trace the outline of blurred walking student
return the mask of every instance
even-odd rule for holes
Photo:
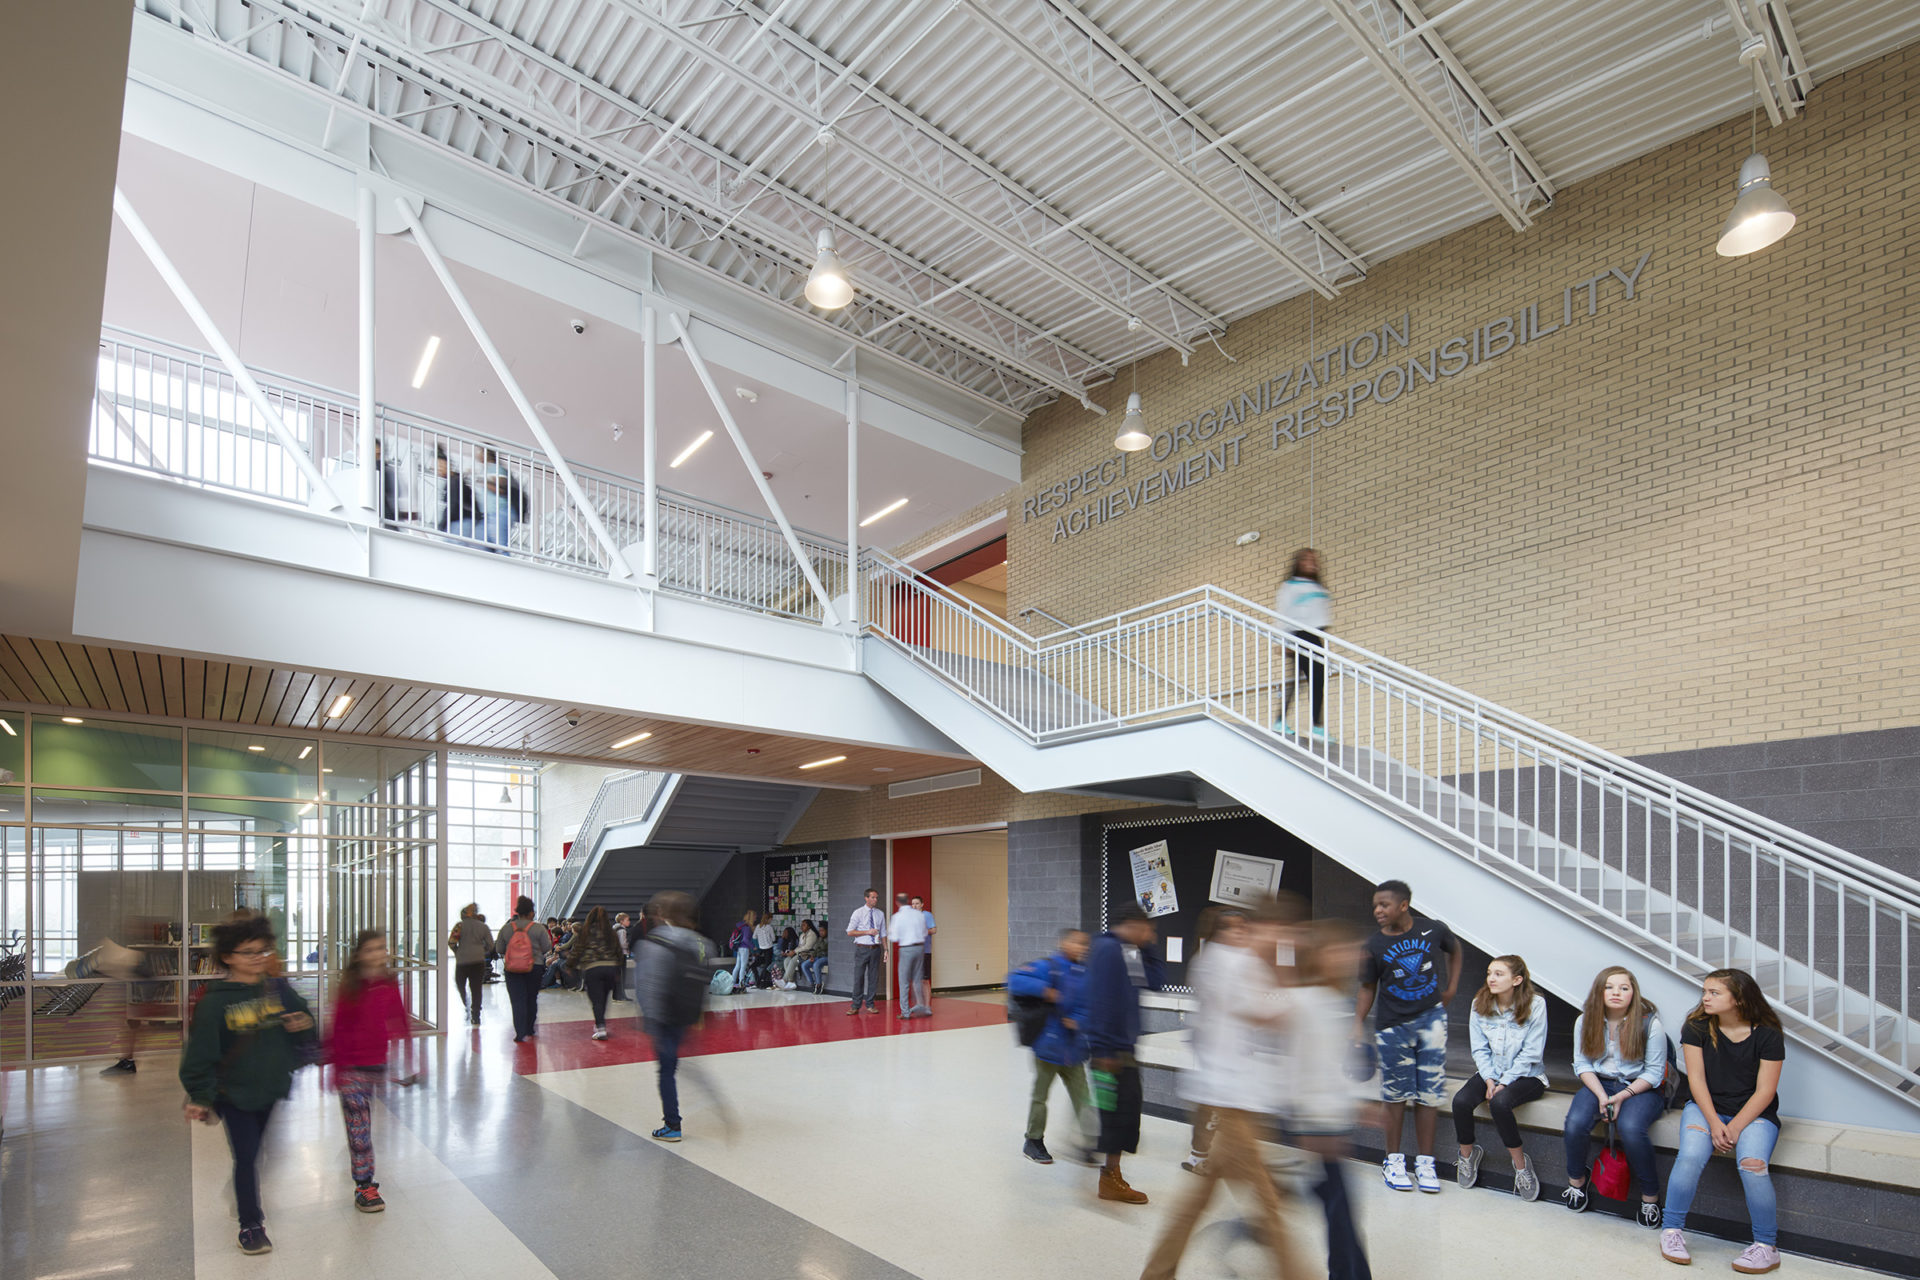
[[[1302,682],[1309,684],[1312,735],[1325,739],[1324,718],[1326,675],[1324,632],[1330,629],[1333,620],[1331,595],[1324,582],[1320,553],[1309,547],[1295,552],[1287,577],[1276,595],[1275,610],[1289,629],[1289,637],[1301,648],[1295,649],[1294,678],[1283,693],[1275,730],[1283,735],[1295,732],[1285,719],[1293,698]]]
[[[516,900],[514,917],[502,926],[494,942],[501,957],[515,1031],[514,1042],[520,1043],[537,1035],[538,997],[542,971],[554,946],[548,929],[534,918],[534,902],[523,894]]]
[[[1189,1101],[1212,1112],[1214,1136],[1199,1178],[1177,1201],[1142,1273],[1142,1280],[1173,1280],[1193,1230],[1223,1178],[1238,1182],[1253,1194],[1263,1237],[1273,1255],[1274,1272],[1281,1279],[1308,1274],[1298,1258],[1282,1213],[1278,1191],[1259,1148],[1279,1085],[1274,1069],[1280,1046],[1280,1031],[1290,1012],[1274,957],[1281,936],[1277,912],[1266,906],[1250,917],[1234,914],[1221,916],[1211,939],[1195,960],[1190,976],[1198,1001],[1193,1024],[1194,1068],[1180,1077],[1181,1090]]]
[[[1734,1156],[1751,1221],[1753,1242],[1731,1266],[1742,1274],[1765,1274],[1779,1267],[1775,1197],[1768,1165],[1779,1134],[1777,1093],[1785,1055],[1785,1040],[1780,1021],[1751,975],[1735,968],[1713,971],[1702,979],[1702,999],[1683,1025],[1681,1043],[1691,1096],[1685,1107],[1675,1162],[1669,1175],[1660,1246],[1665,1259],[1685,1265],[1691,1261],[1683,1231],[1701,1172],[1715,1153]]]
[[[1130,905],[1118,909],[1116,920],[1091,944],[1086,961],[1084,1025],[1091,1065],[1090,1084],[1100,1125],[1097,1149],[1105,1158],[1099,1182],[1098,1198],[1133,1204],[1147,1203],[1147,1195],[1132,1188],[1121,1175],[1122,1154],[1138,1151],[1143,1102],[1141,1077],[1133,1054],[1141,1029],[1139,991],[1162,989],[1165,967],[1154,946],[1158,941],[1155,927],[1139,907]]]
[[[193,1014],[178,1074],[188,1097],[183,1111],[190,1121],[224,1123],[234,1162],[234,1186],[239,1218],[239,1248],[247,1254],[271,1252],[259,1190],[257,1163],[274,1106],[290,1094],[293,1073],[314,1041],[314,1024],[306,1002],[284,980],[268,977],[274,953],[275,934],[265,917],[250,916],[220,924],[213,929],[213,955],[224,976],[204,985],[204,993]]]
[[[1438,1193],[1441,1188],[1433,1157],[1439,1109],[1444,1106],[1448,1003],[1456,993],[1462,946],[1443,922],[1416,917],[1411,910],[1411,890],[1403,880],[1388,880],[1377,886],[1371,903],[1378,930],[1369,937],[1353,1019],[1352,1039],[1357,1045],[1365,1042],[1365,1021],[1370,1011],[1375,1017],[1374,1046],[1378,1054],[1383,1106],[1384,1181],[1393,1190]],[[1417,1151],[1413,1177],[1409,1177],[1402,1145],[1407,1106],[1413,1106]]]
[[[1292,992],[1293,1015],[1287,1027],[1287,1075],[1283,1097],[1283,1125],[1292,1143],[1318,1156],[1318,1177],[1314,1190],[1324,1209],[1328,1247],[1328,1280],[1371,1280],[1371,1272],[1358,1231],[1343,1171],[1355,1126],[1354,1086],[1346,1074],[1348,1024],[1351,1016],[1347,993],[1367,954],[1360,930],[1342,921],[1322,921],[1311,925],[1296,950],[1297,986]]]
[[[657,1141],[677,1143],[682,1140],[682,1117],[679,1105],[678,1080],[681,1048],[703,1014],[707,981],[713,970],[707,939],[693,930],[694,904],[690,894],[668,891],[653,896],[645,910],[650,922],[638,951],[636,987],[644,1028],[652,1044],[658,1064],[658,1089],[663,1111],[663,1124],[648,1135]],[[710,1085],[724,1125],[730,1129],[723,1098]]]
[[[1664,1083],[1668,1054],[1667,1035],[1653,1003],[1641,996],[1636,977],[1626,968],[1612,965],[1596,975],[1580,1017],[1575,1021],[1573,1065],[1583,1087],[1570,1102],[1563,1131],[1569,1185],[1561,1196],[1568,1209],[1579,1213],[1590,1207],[1588,1151],[1592,1128],[1601,1118],[1613,1124],[1641,1198],[1636,1219],[1649,1228],[1660,1227],[1659,1191],[1650,1126],[1665,1109]]]
[[[1203,1172],[1206,1157],[1211,1147],[1214,1133],[1214,1119],[1210,1108],[1195,1106],[1191,1118],[1190,1153],[1180,1167],[1185,1171],[1197,1174]],[[1229,916],[1244,922],[1245,913],[1238,905],[1212,904],[1202,910],[1196,922],[1195,931],[1196,946],[1202,953]]]
[[[1539,1099],[1545,1092],[1544,1050],[1548,1017],[1545,999],[1536,993],[1524,960],[1515,954],[1491,959],[1483,986],[1474,996],[1470,1024],[1470,1045],[1476,1070],[1454,1095],[1452,1106],[1459,1156],[1455,1172],[1462,1189],[1474,1187],[1485,1151],[1474,1142],[1474,1111],[1484,1102],[1513,1163],[1515,1196],[1527,1201],[1537,1200],[1541,1186],[1524,1153],[1514,1108]]]
[[[360,932],[335,993],[327,1054],[346,1127],[356,1210],[377,1213],[386,1208],[374,1177],[371,1113],[372,1098],[386,1086],[393,1044],[408,1041],[410,1029],[384,934],[373,929]],[[399,1083],[412,1084],[410,1075]]]
[[[1009,998],[1045,1001],[1048,1006],[1045,1025],[1033,1043],[1035,1077],[1028,1110],[1023,1156],[1041,1165],[1054,1163],[1045,1142],[1049,1097],[1055,1079],[1064,1084],[1072,1110],[1076,1129],[1075,1157],[1083,1160],[1091,1145],[1089,1098],[1084,1065],[1088,1055],[1083,1026],[1085,1018],[1084,990],[1088,935],[1080,929],[1062,929],[1055,952],[1008,974]]]
[[[624,963],[624,955],[603,905],[591,908],[585,923],[574,932],[567,956],[568,967],[578,974],[589,998],[595,1024],[592,1038],[597,1041],[607,1040],[606,1011],[608,1000],[618,984],[620,968]]]
[[[493,957],[495,950],[494,936],[476,902],[461,908],[459,919],[449,935],[448,944],[454,960],[454,983],[465,1008],[468,1025],[478,1027],[481,1023],[481,1014],[488,959]]]

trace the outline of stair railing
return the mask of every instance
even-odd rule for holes
[[[862,556],[869,630],[1037,747],[1187,717],[1211,718],[1603,925],[1664,965],[1692,976],[1720,967],[1749,968],[1783,1016],[1866,1075],[1908,1087],[1919,1082],[1912,957],[1920,945],[1920,883],[1326,633],[1299,634],[1272,610],[1207,586],[1037,639],[878,551]],[[1304,721],[1315,670],[1326,680],[1326,737],[1274,730],[1292,685],[1294,721]]]
[[[569,851],[538,908],[541,919],[569,911],[599,861],[599,841],[609,828],[645,819],[671,775],[655,771],[637,770],[614,773],[604,778],[582,819]]]

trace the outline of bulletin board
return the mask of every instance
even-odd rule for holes
[[[1181,938],[1182,960],[1167,962],[1167,987],[1185,991],[1186,966],[1195,954],[1195,931],[1200,914],[1208,905],[1218,851],[1281,861],[1280,890],[1311,901],[1313,847],[1249,810],[1225,810],[1207,814],[1104,824],[1102,830],[1102,925],[1109,923],[1119,908],[1141,899],[1135,888],[1131,852],[1165,841],[1176,910],[1152,920],[1160,935],[1163,956],[1168,938]]]
[[[827,896],[829,859],[826,854],[767,856],[764,861],[766,915],[772,917],[777,928],[783,928],[797,917],[818,920],[825,918],[828,908]]]

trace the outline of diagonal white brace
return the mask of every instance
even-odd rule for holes
[[[758,490],[780,530],[803,575],[821,605],[826,623],[829,627],[838,627],[840,619],[830,597],[767,482],[752,452],[691,337],[686,321],[677,310],[670,316],[682,347]]]
[[[303,474],[318,497],[324,499],[328,511],[341,511],[346,505],[310,456],[307,445],[290,430],[242,361],[117,185],[112,199],[115,212],[224,365],[241,390]]]
[[[393,202],[446,293],[489,362],[527,426],[554,467],[576,509],[603,548],[603,557],[610,577],[632,579],[633,571],[620,547],[612,537],[579,484],[571,468],[540,421],[539,416],[451,274],[449,268],[407,200],[398,197]]]

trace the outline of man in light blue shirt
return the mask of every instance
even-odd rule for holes
[[[915,894],[911,903],[913,908],[922,912],[925,920],[927,934],[921,974],[918,981],[918,1007],[930,1010],[930,994],[933,936],[937,931],[937,923],[933,914],[925,909],[925,898]]]
[[[896,908],[888,927],[888,938],[899,947],[898,987],[900,1010],[897,1016],[900,1020],[931,1015],[931,1007],[915,1005],[916,987],[924,969],[925,947],[928,936],[926,913],[916,908],[907,894],[899,892],[896,896]]]

